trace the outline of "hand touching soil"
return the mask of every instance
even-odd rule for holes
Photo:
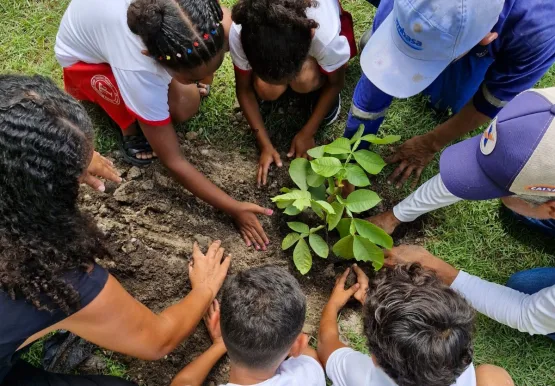
[[[289,158],[293,157],[298,158],[308,158],[307,151],[317,146],[313,135],[303,133],[302,130],[294,137],[290,149],[287,155]]]
[[[192,259],[189,264],[189,278],[193,289],[201,288],[205,288],[211,291],[213,300],[215,298],[225,279],[231,262],[231,256],[227,255],[222,261],[225,249],[220,247],[221,241],[214,241],[205,255],[201,252],[197,242],[193,247],[193,254]]]
[[[269,148],[263,148],[260,155],[258,168],[257,181],[259,187],[267,184],[267,180],[268,172],[270,167],[274,162],[278,167],[282,167],[283,165],[279,154],[273,146]]]
[[[366,220],[383,229],[387,234],[391,235],[402,222],[396,218],[392,210],[391,210],[372,216],[366,219]]]
[[[112,162],[95,151],[86,172],[82,177],[81,182],[86,184],[96,190],[103,192],[105,191],[105,185],[98,177],[118,183],[122,181]]]
[[[266,251],[267,247],[266,247],[270,242],[263,229],[257,217],[258,214],[262,215],[271,216],[274,212],[270,209],[264,208],[256,204],[241,202],[233,215],[234,219],[247,246],[253,245],[258,250]]]

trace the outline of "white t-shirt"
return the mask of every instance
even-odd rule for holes
[[[349,61],[351,53],[349,43],[346,37],[340,35],[341,31],[341,26],[340,17],[341,9],[338,0],[318,0],[318,7],[308,7],[306,13],[308,18],[316,21],[319,25],[312,40],[309,52],[309,56],[313,57],[318,63],[322,71],[326,73],[331,73],[337,70]],[[241,26],[233,23],[230,32],[229,40],[230,52],[234,65],[238,69],[244,71],[251,71],[252,69],[243,49],[240,36],[241,32]]]
[[[283,362],[278,369],[274,377],[263,382],[252,386],[325,386],[326,383],[324,371],[321,365],[313,358],[305,355],[294,358],[290,358]],[[230,383],[229,383],[224,386],[242,386]]]
[[[371,357],[367,356],[350,348],[343,347],[331,353],[326,365],[326,371],[328,378],[332,381],[334,386],[396,386],[396,384],[384,371],[375,365]],[[476,377],[474,367],[472,363],[457,379],[456,383],[452,386],[476,386]]]
[[[170,122],[168,99],[169,84],[172,78],[163,67],[156,63],[155,60],[142,54],[145,47],[140,37],[132,33],[127,24],[127,10],[132,0],[72,0],[63,17],[56,39],[55,52],[58,62],[64,67],[69,67],[79,61],[92,64],[106,63],[110,65],[126,106],[145,123],[158,125]]]

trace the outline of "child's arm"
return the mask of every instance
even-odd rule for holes
[[[320,125],[336,101],[340,93],[344,86],[345,81],[346,65],[327,75],[327,79],[323,87],[318,101],[310,118],[304,126],[294,138],[287,157],[307,157],[306,152],[311,148],[315,146],[314,137],[317,132]]]
[[[275,162],[278,167],[283,166],[279,154],[273,146],[265,127],[263,119],[259,109],[259,105],[256,96],[253,85],[253,77],[252,72],[242,72],[235,69],[236,87],[236,92],[238,101],[243,112],[251,128],[255,133],[256,138],[261,154],[259,164],[257,179],[258,185],[266,184],[268,171],[271,164]]]
[[[254,244],[257,249],[265,250],[269,241],[261,225],[257,219],[257,215],[271,215],[273,211],[251,203],[239,202],[228,195],[210,181],[183,157],[175,130],[172,124],[156,127],[140,122],[140,126],[154,151],[162,162],[169,170],[181,185],[197,197],[232,216],[237,224],[247,246]]]
[[[221,335],[220,324],[220,310],[218,301],[215,299],[206,314],[204,320],[213,342],[210,348],[205,352],[180,371],[172,381],[171,386],[201,386],[211,370],[215,365],[227,351]]]

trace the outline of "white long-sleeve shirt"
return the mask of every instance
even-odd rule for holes
[[[462,271],[461,270],[451,287],[461,293],[477,311],[503,324],[530,334],[547,335],[555,332],[555,286],[549,287],[531,295],[524,294],[508,287],[487,281]]]

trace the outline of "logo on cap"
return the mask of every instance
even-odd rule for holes
[[[497,134],[496,129],[496,120],[494,120],[488,128],[484,132],[480,141],[480,149],[483,155],[488,155],[492,153],[496,145]]]
[[[533,186],[527,186],[526,189],[531,191],[549,193],[555,193],[555,186],[549,185],[537,185]]]
[[[399,35],[406,44],[413,49],[418,50],[418,51],[423,50],[422,43],[422,42],[413,38],[406,33],[404,28],[402,27],[401,26],[398,19],[396,19],[396,25],[397,31]]]

